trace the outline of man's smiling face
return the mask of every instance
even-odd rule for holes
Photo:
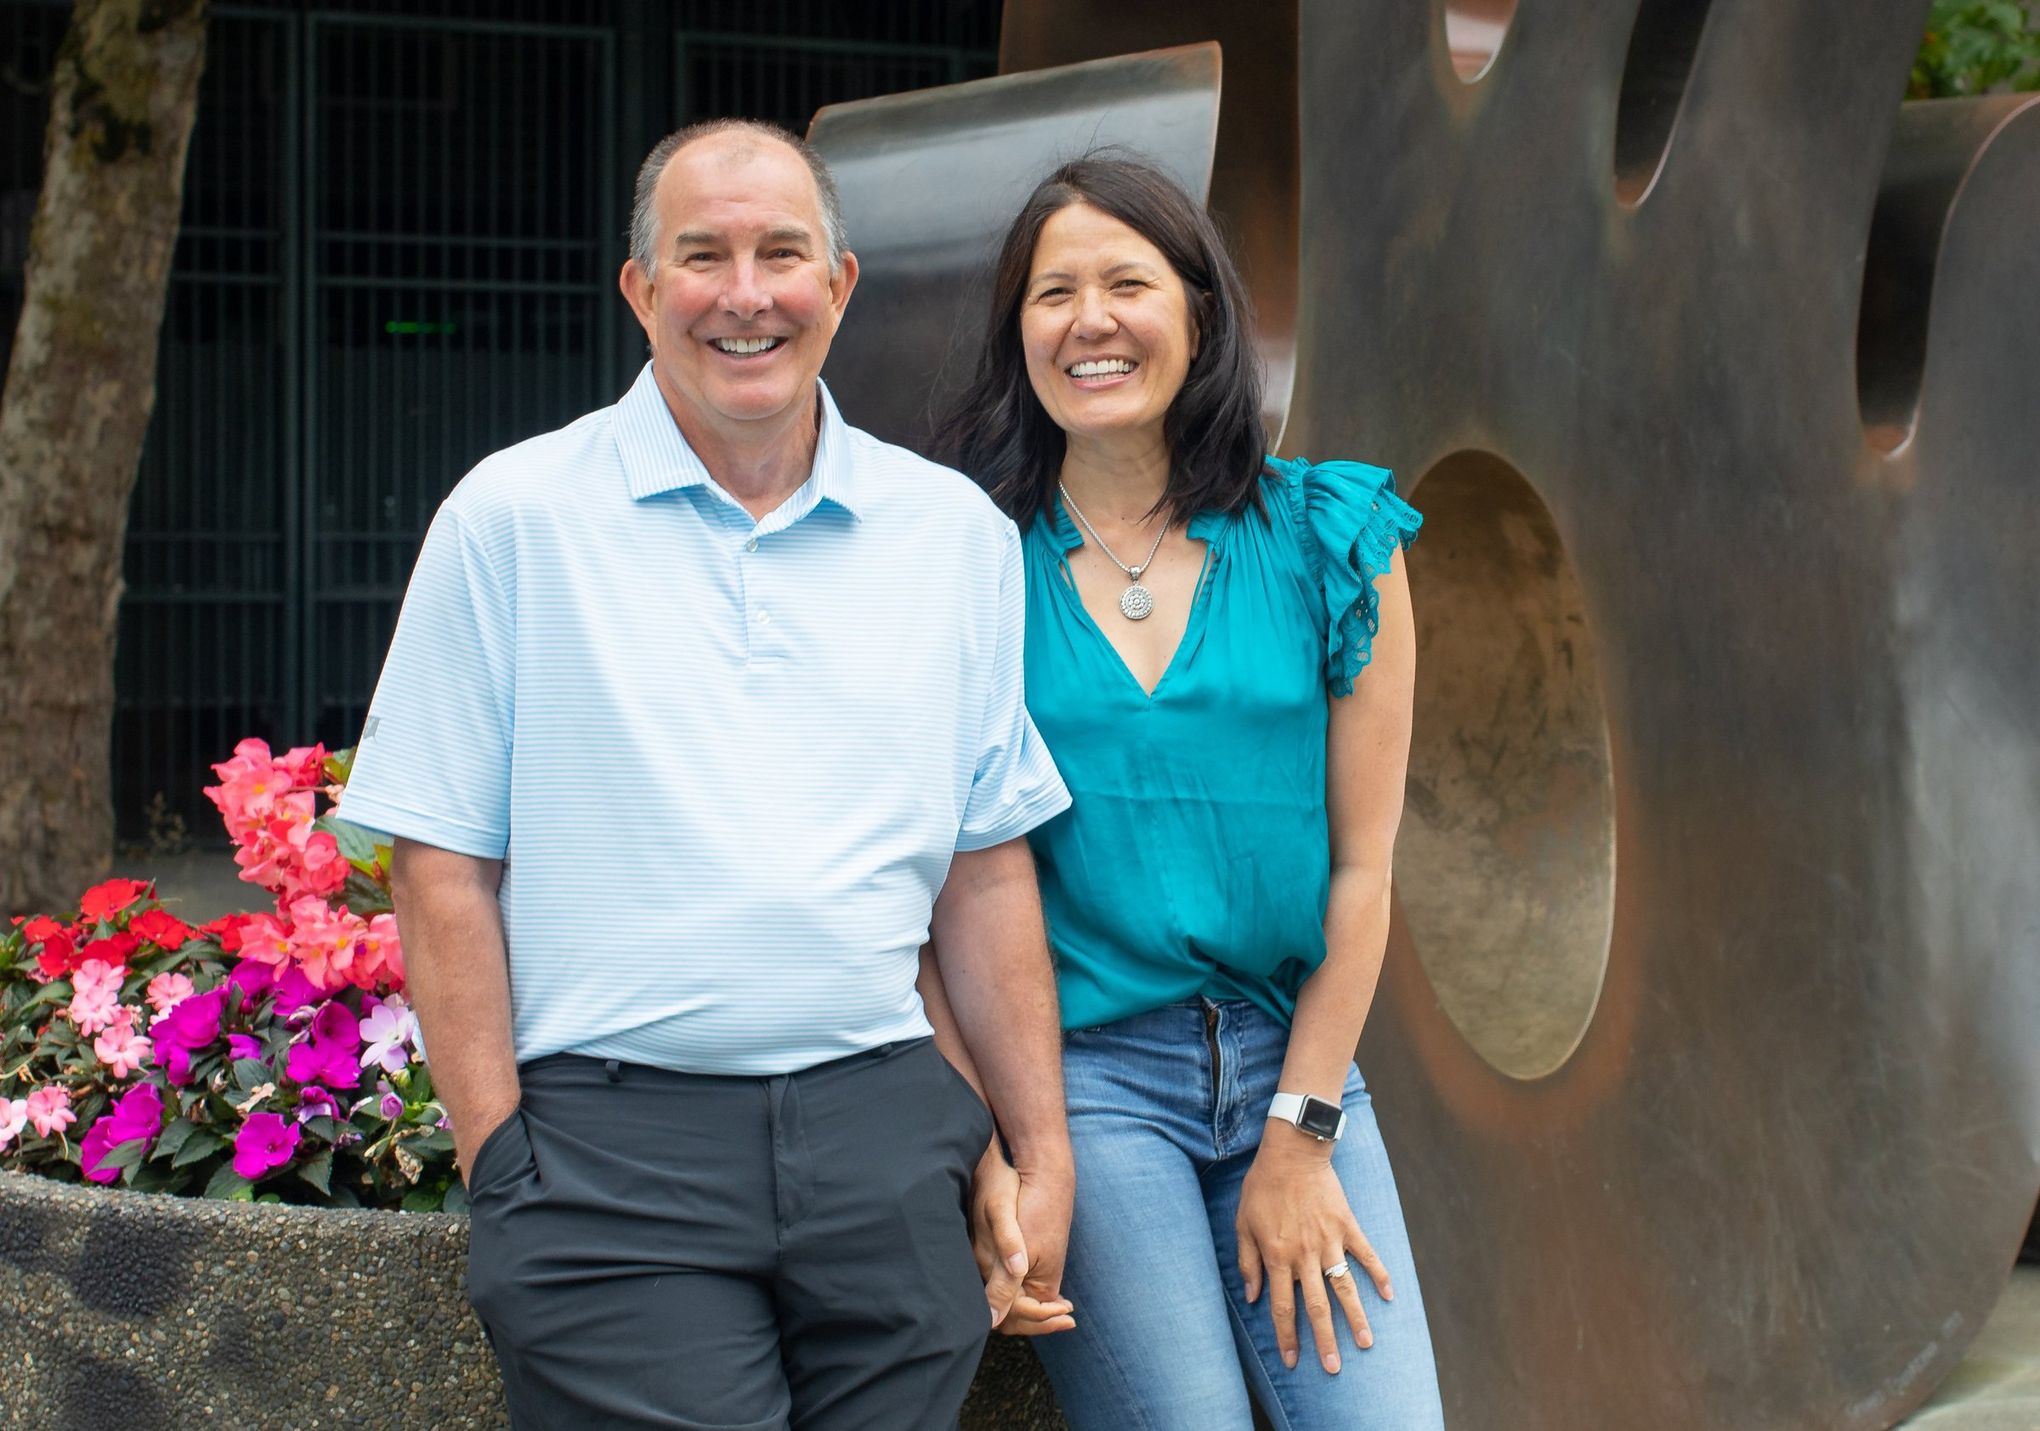
[[[805,163],[790,147],[760,135],[738,133],[708,136],[681,149],[667,164],[655,190],[660,239],[651,276],[628,264],[622,284],[652,347],[654,376],[684,430],[742,445],[750,434],[775,433],[811,410],[818,376],[856,279],[855,258],[847,253],[833,274],[816,187]]]

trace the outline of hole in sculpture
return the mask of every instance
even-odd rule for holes
[[[1618,101],[1615,134],[1615,188],[1618,199],[1627,206],[1640,203],[1654,184],[1664,164],[1709,9],[1708,0],[1643,0],[1633,25]]]
[[[1397,896],[1416,950],[1447,1016],[1488,1063],[1509,1076],[1531,1080],[1557,1070],[1580,1043],[1596,1006],[1607,964],[1613,909],[1615,848],[1613,784],[1595,640],[1573,568],[1547,507],[1520,473],[1490,453],[1470,451],[1447,457],[1422,479],[1417,500],[1426,517],[1423,534],[1406,558],[1417,624],[1418,659],[1407,802],[1396,852]]]
[[[1492,65],[1516,11],[1518,0],[1446,0],[1444,15],[1445,36],[1455,71],[1463,82],[1470,84],[1480,79]]]

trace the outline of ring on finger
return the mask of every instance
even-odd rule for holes
[[[1351,1277],[1348,1261],[1342,1260],[1324,1269],[1322,1274],[1327,1280],[1336,1281]]]

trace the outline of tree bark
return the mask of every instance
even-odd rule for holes
[[[110,864],[113,836],[110,759],[114,652],[126,515],[154,399],[158,340],[180,215],[183,176],[205,50],[205,0],[78,0],[52,76],[45,172],[31,231],[23,302],[0,406],[0,914],[69,906]]]

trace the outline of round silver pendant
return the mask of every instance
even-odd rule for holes
[[[1137,621],[1147,618],[1154,608],[1153,598],[1149,590],[1136,581],[1124,590],[1119,600],[1119,606],[1123,616],[1130,620]]]

